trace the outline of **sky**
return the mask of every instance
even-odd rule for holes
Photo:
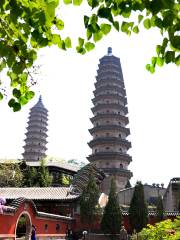
[[[87,144],[92,138],[88,131],[92,126],[89,119],[93,116],[91,111],[93,94],[96,72],[98,68],[99,59],[105,55],[108,47],[112,47],[113,55],[119,57],[121,62],[127,95],[129,115],[128,115],[131,134],[128,139],[132,144],[132,149],[128,152],[132,157],[132,161],[129,166],[129,170],[133,172],[132,184],[139,180],[147,184],[158,183],[164,183],[166,187],[170,179],[174,177],[179,177],[180,147],[180,72],[177,66],[167,65],[162,68],[157,68],[156,73],[152,74],[146,71],[145,65],[150,62],[151,57],[155,54],[155,45],[161,43],[161,38],[156,30],[147,31],[143,29],[140,34],[129,37],[124,34],[113,31],[112,33],[96,44],[96,49],[85,55],[78,55],[73,48],[66,52],[54,47],[41,50],[37,62],[40,66],[39,74],[37,77],[38,83],[34,88],[36,95],[32,101],[19,112],[15,113],[7,106],[7,100],[0,102],[0,159],[13,159],[22,158],[22,155],[29,110],[37,101],[40,93],[42,96],[43,102],[49,112],[49,117],[47,155],[67,160],[74,159],[87,162],[86,157],[91,154],[91,150]],[[62,19],[66,22],[64,36],[69,36],[76,41],[78,36],[83,36],[82,26],[82,9],[73,7],[61,7]],[[67,16],[74,16],[73,19]]]

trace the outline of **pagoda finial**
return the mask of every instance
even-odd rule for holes
[[[110,47],[108,47],[108,55],[112,55],[112,48]]]

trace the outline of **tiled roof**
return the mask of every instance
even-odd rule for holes
[[[90,163],[80,169],[74,177],[72,183],[70,187],[70,193],[73,194],[77,195],[81,195],[83,191],[86,187],[88,184],[89,178],[91,174],[95,179],[97,184],[99,185],[103,180],[106,176],[104,172],[98,169],[97,168],[94,164]]]
[[[11,212],[12,213],[16,212],[20,205],[25,202],[30,202],[32,205],[35,211],[37,216],[42,217],[46,217],[55,219],[70,220],[74,220],[71,217],[65,216],[54,214],[48,213],[37,211],[36,205],[35,204],[32,200],[24,198],[21,197],[21,198],[14,199],[11,204],[4,209],[4,213],[6,214]]]
[[[4,197],[6,199],[12,199],[23,198],[35,200],[68,200],[75,199],[79,196],[73,194],[69,194],[69,188],[65,187],[44,187],[40,188],[36,187],[22,188],[11,188],[7,187],[9,188],[0,188],[0,197]]]
[[[45,162],[45,165],[49,167],[56,167],[67,170],[72,171],[76,173],[80,168],[80,167],[75,165],[63,162],[53,161],[47,161],[49,162]],[[40,166],[41,163],[39,162],[26,162],[27,165],[34,167]]]

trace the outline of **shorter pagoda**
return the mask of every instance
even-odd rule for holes
[[[41,96],[40,96],[38,101],[30,110],[27,131],[26,136],[23,156],[23,160],[27,162],[38,162],[47,156],[46,155],[45,153],[47,149],[46,147],[48,134],[47,136],[47,130],[48,122],[47,124],[48,118],[48,111],[43,105]]]

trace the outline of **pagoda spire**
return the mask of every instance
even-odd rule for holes
[[[38,101],[30,110],[30,111],[26,136],[24,149],[23,158],[26,162],[36,162],[42,160],[46,155],[45,153],[47,149],[46,147],[47,141],[47,130],[48,122],[47,124],[48,118],[48,112],[46,108],[44,106],[41,95],[40,96]]]
[[[100,59],[99,70],[98,68],[95,86],[94,97],[92,101],[95,106],[91,109],[94,116],[90,119],[93,125],[93,126],[89,131],[93,138],[88,144],[92,150],[92,154],[87,158],[90,162],[94,162],[97,167],[105,172],[108,177],[103,182],[102,187],[102,191],[109,193],[111,176],[114,177],[118,190],[125,188],[127,181],[132,177],[132,173],[128,170],[128,166],[132,159],[130,155],[126,152],[131,148],[131,143],[127,140],[127,136],[130,134],[130,130],[126,126],[129,122],[127,115],[128,114],[126,92],[124,84],[123,74],[121,68],[120,59],[112,55],[112,48],[108,47],[107,55]]]

